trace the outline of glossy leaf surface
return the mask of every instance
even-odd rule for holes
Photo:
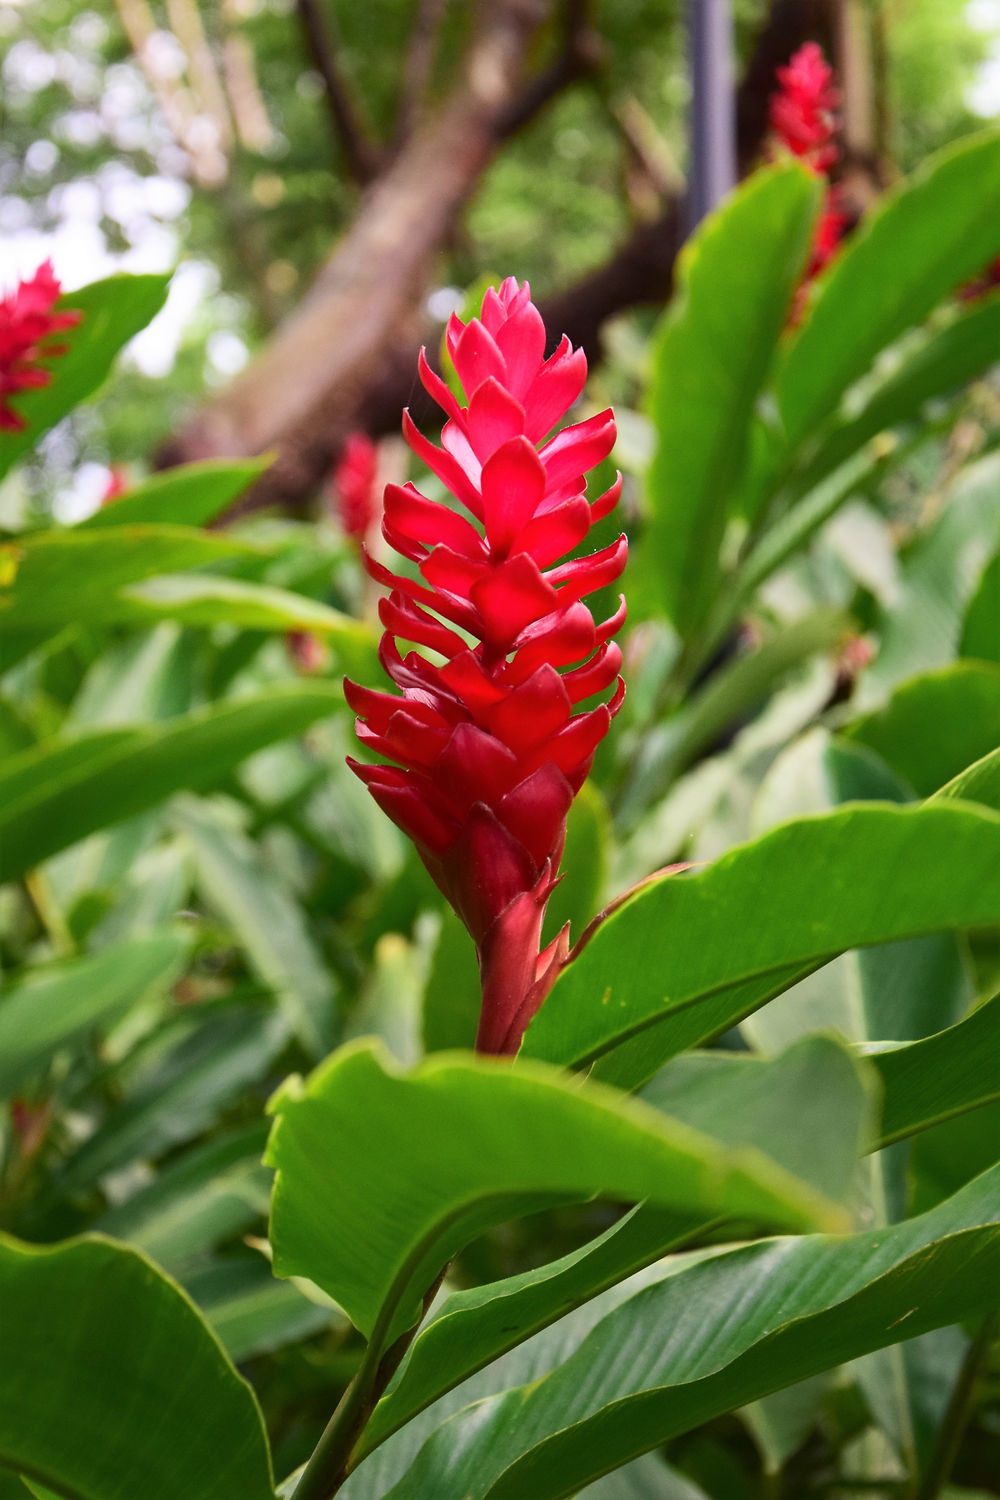
[[[0,1237],[0,1287],[5,1348],[17,1354],[3,1360],[0,1381],[0,1464],[35,1478],[67,1500],[176,1500],[233,1500],[270,1500],[272,1489],[267,1444],[257,1402],[187,1298],[142,1255],[99,1237],[42,1249]]]
[[[730,853],[702,872],[668,877],[643,889],[609,918],[562,975],[526,1035],[522,1053],[574,1066],[599,1057],[619,1042],[649,1026],[677,1027],[678,1052],[743,1017],[803,972],[848,949],[931,932],[986,925],[1000,920],[1000,892],[994,875],[1000,861],[1000,818],[988,810],[943,803],[913,808],[869,803],[790,823]],[[698,1005],[703,1019],[684,1013]]]
[[[401,1308],[401,1328],[412,1322],[417,1301],[453,1252],[485,1228],[557,1198],[582,1199],[598,1194],[633,1202],[648,1198],[678,1212],[706,1217],[737,1216],[760,1222],[806,1224],[840,1212],[825,1197],[755,1151],[725,1147],[611,1091],[574,1080],[541,1065],[510,1064],[458,1054],[437,1054],[407,1075],[394,1068],[381,1048],[364,1042],[343,1048],[304,1082],[291,1080],[273,1101],[277,1119],[267,1158],[277,1170],[270,1231],[278,1273],[306,1275],[339,1302],[366,1336],[388,1337],[388,1321]]]

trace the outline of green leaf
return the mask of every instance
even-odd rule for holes
[[[348,672],[364,677],[377,670],[377,645],[371,630],[361,622],[305,595],[284,589],[222,576],[195,574],[163,574],[124,589],[106,605],[106,616],[125,623],[170,619],[195,628],[225,625],[256,631],[310,630],[327,638],[335,648],[340,661]]]
[[[793,1044],[776,1058],[767,1059],[751,1053],[719,1050],[681,1055],[666,1065],[643,1089],[641,1097],[660,1111],[728,1145],[753,1144],[792,1173],[836,1201],[845,1202],[851,1199],[859,1154],[871,1144],[875,1113],[868,1093],[875,1079],[865,1067],[863,1087],[854,1061],[843,1044],[832,1036],[812,1035]]]
[[[859,1153],[870,1137],[868,1093],[846,1048],[830,1038],[811,1038],[773,1062],[721,1052],[676,1060],[646,1093],[645,1100],[682,1123],[703,1131],[728,1146],[752,1146],[838,1202],[849,1195]],[[358,1455],[367,1453],[410,1418],[467,1377],[558,1318],[710,1226],[645,1204],[591,1243],[547,1266],[494,1284],[452,1294],[418,1335],[359,1443]]]
[[[749,1245],[675,1269],[618,1304],[574,1342],[571,1319],[542,1336],[520,1370],[521,1350],[509,1357],[512,1389],[477,1404],[476,1379],[457,1393],[465,1408],[439,1429],[391,1489],[379,1491],[391,1500],[558,1500],[642,1453],[731,1410],[872,1350],[987,1312],[997,1305],[1000,1281],[999,1168],[927,1215],[898,1225],[845,1237],[805,1236]],[[362,1466],[343,1500],[368,1500]]]
[[[269,466],[271,460],[266,457],[236,462],[230,460],[210,461],[185,465],[151,476],[108,505],[103,506],[79,524],[76,530],[91,530],[137,524],[169,524],[197,527],[206,525],[254,483]]]
[[[267,1070],[287,1041],[289,1031],[282,1017],[269,1009],[240,1006],[213,1018],[183,1017],[176,1028],[167,1030],[161,1048],[154,1048],[152,1057],[140,1059],[122,1097],[103,1122],[66,1161],[56,1174],[57,1187],[65,1193],[92,1186],[100,1177],[138,1160],[150,1160],[215,1123],[224,1107],[255,1083],[267,1086]]]
[[[347,1323],[332,1306],[311,1299],[293,1282],[276,1280],[263,1257],[248,1258],[220,1255],[188,1276],[184,1285],[234,1362],[243,1362],[313,1336],[338,1320],[345,1329]]]
[[[256,1400],[188,1299],[141,1254],[97,1237],[48,1248],[27,1246],[5,1237],[0,1238],[0,1286],[6,1350],[17,1354],[4,1360],[0,1372],[0,1465],[26,1474],[70,1500],[167,1500],[271,1500],[273,1491],[266,1437]]]
[[[667,877],[643,889],[606,920],[582,952],[567,966],[526,1034],[522,1054],[576,1067],[599,1057],[627,1038],[658,1024],[657,1036],[646,1040],[659,1061],[735,1023],[801,975],[847,949],[933,932],[987,925],[1000,920],[1000,896],[994,876],[1000,857],[1000,817],[982,808],[942,802],[914,808],[865,804],[786,824],[754,842],[734,850],[702,873]],[[642,1052],[628,1055],[630,1081],[639,1060]],[[621,1077],[610,1058],[606,1076]]]
[[[793,484],[799,494],[812,487],[877,434],[890,429],[917,422],[925,404],[965,385],[1000,360],[1000,297],[988,297],[959,312],[944,327],[932,329],[913,352],[906,352],[898,369],[876,389],[861,411],[835,428]]]
[[[705,221],[683,252],[677,270],[678,289],[663,322],[657,344],[650,409],[657,433],[657,448],[648,479],[653,518],[646,538],[647,566],[674,623],[684,634],[699,623],[710,603],[719,573],[719,548],[746,454],[749,424],[805,262],[820,195],[819,181],[796,164],[784,163],[757,173]]]
[[[263,1121],[234,1132],[228,1132],[192,1149],[158,1172],[154,1180],[127,1200],[107,1210],[93,1225],[98,1232],[129,1243],[141,1250],[165,1270],[183,1280],[186,1269],[224,1241],[246,1231],[266,1214],[270,1193],[271,1175],[261,1163],[267,1132]]]
[[[60,850],[95,832],[161,803],[178,790],[207,790],[255,750],[302,732],[319,719],[338,711],[344,702],[338,685],[314,681],[275,686],[260,695],[222,703],[158,725],[132,729],[108,729],[64,744],[50,743],[0,762],[0,881],[14,879]]]
[[[910,180],[882,198],[845,245],[819,283],[808,314],[778,374],[776,393],[790,447],[795,447],[833,412],[846,389],[867,371],[878,353],[907,330],[922,322],[937,304],[985,265],[1000,248],[1000,133],[988,130],[952,145],[930,158]]]
[[[343,1048],[304,1082],[292,1079],[273,1101],[277,1120],[266,1159],[277,1169],[271,1231],[277,1274],[308,1276],[342,1305],[362,1332],[380,1345],[393,1326],[408,1327],[420,1298],[451,1254],[485,1228],[561,1195],[576,1199],[603,1193],[629,1202],[646,1198],[685,1213],[802,1223],[840,1213],[822,1196],[752,1150],[727,1152],[716,1143],[622,1096],[539,1065],[518,1065],[457,1054],[436,1054],[407,1075],[394,1067],[380,1044],[362,1042]]]
[[[191,528],[161,524],[123,527],[91,532],[73,530],[40,532],[11,545],[17,568],[11,589],[0,597],[0,614],[5,630],[17,632],[44,626],[50,630],[85,617],[88,623],[115,618],[118,606],[117,591],[124,586],[161,573],[217,562],[249,551],[249,545],[234,538]]]
[[[966,611],[1000,537],[1000,506],[997,501],[1000,484],[1000,454],[994,453],[965,468],[944,495],[942,513],[932,528],[915,541],[902,558],[900,594],[898,600],[877,625],[880,642],[878,656],[860,677],[856,696],[857,708],[865,710],[880,706],[890,690],[918,673],[949,665],[957,655]]]
[[[982,803],[996,811],[1000,811],[1000,748],[969,766],[936,792],[931,800],[956,799]]]
[[[84,314],[79,324],[59,338],[69,346],[66,353],[47,362],[53,378],[49,385],[17,395],[16,408],[28,425],[18,433],[0,432],[0,479],[18,458],[34,447],[45,432],[96,391],[108,375],[117,352],[136,334],[141,331],[164,305],[170,277],[161,275],[128,276],[116,275],[66,295],[59,300],[58,310],[79,310]]]
[[[278,998],[296,1034],[314,1057],[325,1055],[333,1046],[336,999],[334,981],[306,921],[305,913],[284,884],[263,862],[258,847],[235,828],[229,827],[210,808],[186,797],[175,811],[174,818],[194,856],[198,884],[205,902],[229,923],[258,976]]]
[[[983,570],[977,589],[968,607],[963,624],[959,652],[961,656],[1000,662],[1000,552],[998,552]]]
[[[844,736],[872,748],[899,773],[920,796],[928,796],[970,765],[1000,745],[1000,664],[976,661],[960,661],[949,667],[908,680],[897,689],[885,707],[845,727]]]
[[[996,1064],[1000,1053],[1000,995],[979,1007],[963,1021],[921,1041],[871,1054],[870,1058],[882,1081],[884,1098],[879,1136],[879,1146],[911,1135],[941,1121],[1000,1099],[1000,1070]]]
[[[771,1051],[810,1031],[831,1027],[853,1043],[911,1041],[937,1031],[962,1018],[973,998],[963,949],[954,933],[937,933],[844,953],[744,1021],[742,1030],[755,1046]],[[790,746],[775,762],[760,788],[756,812],[770,823],[781,823],[794,813],[819,812],[850,801],[911,800],[911,792],[875,753],[863,746],[831,738],[818,729]]]
[[[37,968],[0,992],[0,1097],[8,1097],[34,1073],[46,1066],[52,1055],[152,991],[166,989],[181,972],[188,945],[180,935],[165,933],[110,947],[99,954]]]

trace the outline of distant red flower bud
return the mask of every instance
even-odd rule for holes
[[[840,155],[835,139],[838,126],[837,111],[841,97],[833,82],[833,73],[817,43],[808,41],[792,56],[787,66],[775,69],[780,87],[771,96],[769,107],[770,126],[778,145],[789,151],[819,176],[827,176]],[[814,234],[809,263],[794,298],[789,321],[793,327],[801,318],[807,298],[809,285],[837,253],[850,217],[844,210],[837,187],[829,187]]]
[[[359,542],[363,542],[379,519],[380,507],[377,486],[378,455],[376,446],[364,432],[356,431],[348,436],[332,477],[333,496],[337,518],[346,534]]]
[[[565,932],[540,953],[541,927],[564,847],[567,811],[624,696],[620,648],[609,638],[624,620],[624,602],[611,618],[598,625],[581,597],[619,577],[627,558],[625,537],[593,554],[561,562],[616,504],[622,479],[592,503],[586,498],[585,472],[609,456],[617,432],[610,409],[548,436],[583,390],[587,359],[565,339],[546,361],[544,323],[525,286],[508,277],[499,290],[487,290],[479,318],[450,320],[445,340],[468,404],[463,405],[420,354],[422,383],[447,414],[440,448],[422,436],[404,412],[405,437],[459,504],[430,502],[411,484],[386,486],[382,532],[387,542],[414,566],[419,578],[397,575],[366,556],[369,573],[391,590],[381,602],[381,662],[401,695],[344,683],[361,742],[393,764],[350,764],[388,815],[413,839],[424,863],[475,941],[483,989],[477,1049],[512,1054],[568,954]],[[416,650],[401,657],[397,637],[444,657],[440,666]],[[613,687],[611,699],[584,710],[581,704]]]
[[[10,397],[20,391],[45,386],[52,380],[52,372],[44,368],[40,362],[54,358],[66,352],[66,344],[51,343],[51,335],[75,327],[83,314],[73,311],[55,314],[51,310],[60,293],[60,284],[54,274],[51,261],[45,260],[30,280],[22,280],[16,288],[0,300],[0,431],[22,431],[27,424],[24,417],[11,405]]]
[[[128,472],[124,464],[114,463],[109,467],[108,478],[100,503],[102,507],[113,503],[123,495],[127,493],[130,487]]]
[[[324,642],[311,630],[290,630],[285,633],[285,645],[290,660],[300,675],[313,675],[324,670],[328,662],[328,653]]]
[[[770,98],[769,115],[771,130],[785,148],[819,173],[826,174],[840,156],[835,141],[840,93],[833,84],[833,71],[826,61],[819,45],[808,41],[791,58],[787,66],[776,68],[780,88]]]

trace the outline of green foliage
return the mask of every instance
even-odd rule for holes
[[[87,1496],[99,1500],[130,1500],[138,1486],[154,1500],[176,1496],[179,1488],[194,1500],[221,1500],[235,1489],[250,1500],[270,1500],[272,1488],[266,1439],[255,1399],[189,1301],[142,1254],[99,1238],[81,1239],[55,1247],[25,1246],[5,1237],[0,1240],[0,1294],[3,1298],[5,1339],[18,1356],[5,1362],[0,1410],[0,1463],[66,1496]],[[216,1462],[220,1444],[227,1456],[223,1467]]]
[[[330,523],[262,518],[204,530],[259,473],[259,464],[199,465],[148,480],[77,527],[25,528],[0,553],[6,656],[0,683],[0,1225],[0,1326],[16,1351],[0,1393],[0,1496],[272,1495],[269,1459],[256,1401],[228,1361],[239,1360],[265,1411],[275,1469],[298,1500],[592,1495],[595,1500],[719,1500],[898,1484],[914,1495],[983,1490],[997,1450],[987,1369],[1000,1274],[996,1052],[1000,1041],[1000,755],[993,611],[997,564],[996,299],[960,305],[951,293],[1000,243],[989,195],[1000,171],[1000,139],[990,134],[952,148],[886,201],[807,298],[796,287],[815,209],[816,185],[795,166],[770,168],[719,209],[687,252],[677,299],[656,336],[648,517],[631,528],[642,621],[625,643],[629,697],[573,814],[546,937],[568,924],[575,949],[513,1060],[471,1056],[479,995],[473,950],[414,854],[342,763],[352,739],[335,670],[375,683],[373,609],[352,550]],[[44,395],[60,413],[79,395],[72,352]],[[84,290],[92,329],[113,324],[107,285]],[[344,26],[350,66],[371,20],[359,10]],[[626,6],[614,24],[640,28],[649,8]],[[638,450],[646,419],[622,413]],[[390,60],[365,79],[380,99]],[[146,284],[113,292],[130,309]],[[267,1100],[276,1118],[264,1161]]]

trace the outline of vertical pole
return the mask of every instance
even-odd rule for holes
[[[730,0],[689,0],[689,33],[692,85],[691,124],[691,165],[689,199],[690,229],[694,227],[736,183],[736,170],[732,24]]]

